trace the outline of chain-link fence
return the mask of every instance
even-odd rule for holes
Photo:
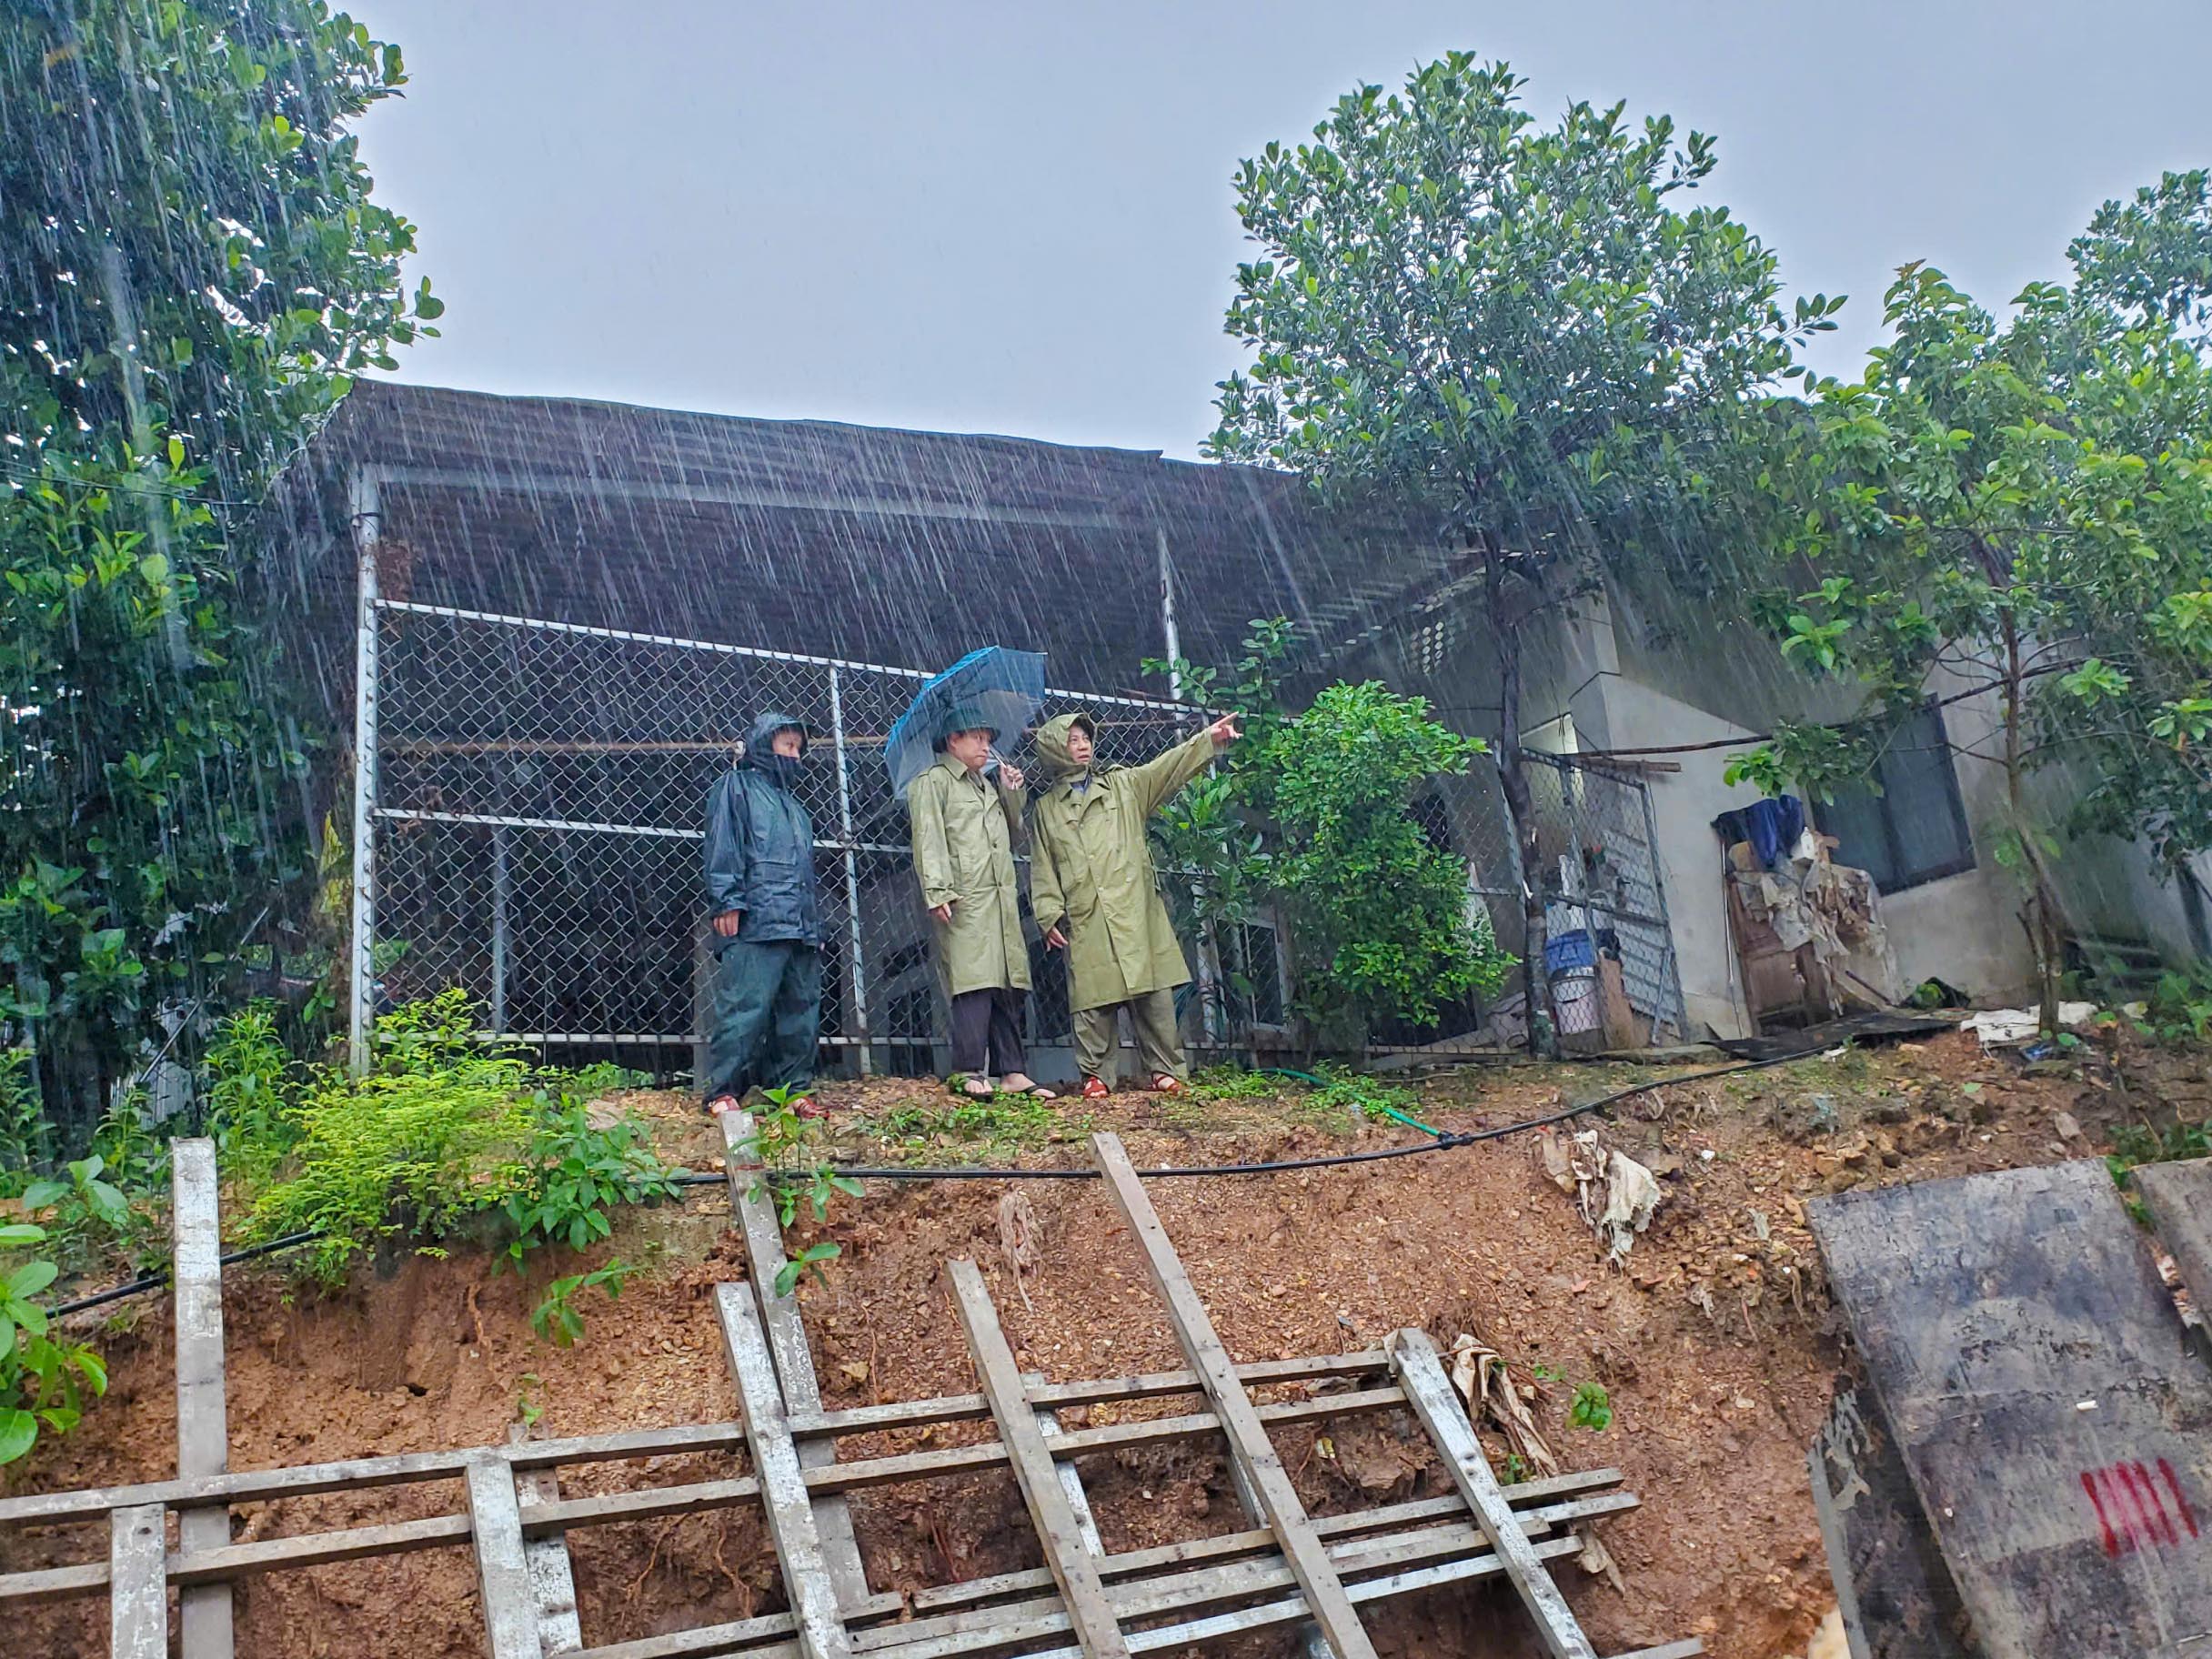
[[[706,798],[758,714],[773,709],[803,720],[822,738],[794,787],[812,818],[826,920],[822,1041],[852,1049],[867,1069],[928,1070],[940,1019],[904,817],[880,758],[885,736],[927,675],[916,670],[379,599],[367,665],[375,715],[365,779],[374,823],[370,960],[378,1007],[460,985],[487,1010],[493,1029],[543,1047],[659,1051],[671,1071],[689,1064],[704,976],[700,847]],[[1054,691],[1041,717],[1082,707],[1098,718],[1101,757],[1118,763],[1148,759],[1192,728],[1193,711],[1171,703]],[[1031,1022],[1039,1039],[1061,1039],[1069,1028],[1063,960],[1032,943]],[[1009,752],[1017,766],[1030,759],[1025,741]]]

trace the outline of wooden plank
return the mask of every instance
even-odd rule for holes
[[[514,1470],[505,1460],[487,1457],[473,1462],[466,1472],[468,1509],[490,1659],[543,1659],[537,1607],[526,1554]]]
[[[521,1520],[526,1534],[524,1552],[538,1617],[540,1645],[548,1655],[581,1650],[583,1643],[572,1565],[565,1537],[558,1529],[548,1529],[537,1536],[528,1536],[532,1512],[559,1503],[558,1471],[548,1469],[517,1473],[516,1483]]]
[[[1965,1614],[1878,1403],[1868,1391],[1844,1389],[1808,1451],[1812,1493],[1852,1659],[1968,1659],[1970,1650],[1956,1637]]]
[[[2137,1165],[2128,1178],[2142,1198],[2197,1309],[2212,1330],[2212,1159]]]
[[[1594,1650],[1543,1563],[1531,1547],[1489,1465],[1469,1420],[1427,1334],[1416,1327],[1397,1332],[1393,1346],[1400,1377],[1412,1404],[1537,1628],[1543,1650],[1550,1659],[1594,1659]]]
[[[1101,1575],[1110,1584],[1172,1568],[1273,1552],[1277,1544],[1272,1530],[1261,1527],[1107,1555],[1100,1563]],[[1464,1517],[1468,1513],[1463,1500],[1454,1494],[1313,1521],[1314,1531],[1325,1538],[1341,1539],[1387,1532],[1424,1522]],[[1053,1589],[1051,1574],[1043,1569],[994,1574],[950,1585],[919,1589],[909,1594],[912,1610],[918,1615],[953,1610],[984,1601]],[[1524,1529],[1533,1537],[1559,1525],[1637,1507],[1634,1494],[1573,1495],[1573,1489],[1562,1488],[1570,1494],[1563,1501],[1533,1507],[1523,1515]]]
[[[172,1271],[177,1424],[177,1473],[180,1477],[219,1475],[227,1470],[226,1402],[218,1186],[215,1142],[205,1137],[172,1139]],[[179,1596],[182,1659],[230,1659],[234,1650],[232,1592],[227,1584],[205,1584],[184,1588]],[[186,1553],[226,1545],[231,1542],[227,1504],[179,1510],[179,1546]]]
[[[1271,1533],[1264,1533],[1262,1557],[1222,1564],[1211,1540],[1193,1540],[1189,1553],[1179,1553],[1171,1547],[1109,1558],[1101,1566],[1109,1600],[1121,1622],[1187,1613],[1207,1604],[1298,1587]],[[1063,1604],[1051,1596],[973,1611],[918,1617],[890,1631],[867,1631],[855,1639],[857,1651],[872,1652],[890,1644],[988,1634],[1001,1641],[1040,1639],[1066,1632]],[[1332,1563],[1342,1575],[1384,1572],[1434,1559],[1492,1554],[1478,1530],[1461,1519],[1438,1526],[1342,1541],[1328,1546]],[[1634,1503],[1633,1498],[1587,1498],[1553,1506],[1549,1513],[1531,1512],[1523,1518],[1531,1533]],[[1130,1579],[1124,1569],[1139,1556],[1163,1559],[1172,1571]],[[945,1651],[970,1651],[972,1644],[951,1643]],[[1124,1638],[1133,1650],[1141,1633],[1131,1631]],[[977,1582],[997,1591],[1003,1579]],[[922,1615],[925,1604],[917,1596],[914,1611]]]
[[[761,1486],[768,1525],[780,1563],[787,1599],[792,1610],[799,1645],[807,1659],[846,1659],[851,1651],[816,1527],[816,1510],[804,1485],[797,1449],[789,1433],[773,1361],[749,1290],[741,1284],[717,1285],[717,1302],[731,1368],[738,1384],[756,1478]]]
[[[448,1514],[407,1521],[253,1541],[170,1555],[168,1568],[171,1582],[182,1585],[233,1582],[256,1574],[398,1554],[423,1549],[469,1545],[474,1533],[468,1515]]]
[[[972,1473],[1004,1463],[1008,1457],[1002,1443],[992,1442],[833,1464],[805,1470],[804,1482],[811,1492],[847,1492],[870,1486]],[[1141,1420],[1070,1431],[1055,1443],[1055,1454],[1062,1458],[1199,1437],[1220,1431],[1220,1415],[1210,1412],[1167,1418]],[[1289,1423],[1389,1409],[1405,1403],[1403,1390],[1394,1387],[1254,1407],[1261,1423]]]
[[[1085,1549],[1093,1556],[1103,1556],[1106,1552],[1081,1475],[1072,1460],[1055,1460],[1056,1473]],[[1031,1408],[1040,1434],[1050,1442],[1066,1433],[1056,1413],[1047,1408]]]
[[[980,1393],[802,1414],[791,1414],[792,1433],[799,1439],[977,1420],[990,1415],[989,1403]],[[1200,1392],[1201,1384],[1194,1372],[1181,1370],[1061,1383],[1030,1381],[1027,1394],[1032,1403],[1043,1408],[1109,1403]],[[1387,1374],[1388,1355],[1379,1350],[1237,1365],[1238,1377],[1248,1385]]]
[[[1253,1489],[1263,1519],[1277,1533],[1291,1568],[1321,1630],[1340,1659],[1374,1659],[1374,1650],[1319,1539],[1313,1533],[1292,1483],[1186,1274],[1117,1136],[1102,1132],[1092,1135],[1092,1151],[1116,1204],[1136,1237],[1185,1357],[1222,1424],[1232,1457]]]
[[[796,1294],[776,1294],[776,1280],[788,1260],[779,1221],[761,1174],[754,1121],[749,1112],[721,1113],[726,1175],[733,1211],[745,1243],[753,1294],[772,1359],[783,1411],[809,1416],[821,1411],[819,1389]],[[847,1505],[841,1497],[824,1495],[816,1498],[815,1529],[839,1603],[855,1609],[869,1593]],[[819,1441],[799,1447],[801,1468],[818,1468],[835,1462],[835,1446]]]
[[[1650,1646],[1615,1656],[1614,1659],[1694,1659],[1706,1652],[1701,1638],[1689,1638],[1655,1646]]]
[[[1827,1271],[1926,1517],[1988,1659],[2034,1654],[2165,1654],[2212,1626],[2212,1370],[2187,1351],[2178,1316],[2102,1162],[2086,1161],[1919,1183],[1824,1198],[1808,1206]]]
[[[1092,1659],[1125,1659],[1128,1652],[1090,1550],[1060,1482],[1053,1455],[1024,1396],[1019,1367],[1000,1325],[980,1271],[970,1260],[954,1260],[947,1263],[958,1310],[982,1390],[991,1403],[996,1423],[1074,1633]]]
[[[114,1509],[151,1503],[180,1507],[221,1502],[232,1504],[463,1476],[472,1462],[486,1456],[503,1457],[518,1469],[738,1450],[744,1445],[743,1427],[736,1423],[716,1423],[426,1453],[397,1454],[105,1488],[89,1488],[0,1499],[0,1524],[102,1519]]]
[[[116,1510],[110,1522],[110,1659],[166,1659],[168,1648],[166,1569],[166,1512],[157,1505],[141,1505]]]

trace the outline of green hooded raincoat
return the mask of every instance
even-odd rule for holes
[[[930,919],[939,970],[950,996],[981,990],[1031,988],[1027,946],[1020,916],[1013,849],[1021,838],[1022,795],[972,774],[950,755],[943,755],[908,787],[908,800],[914,860],[925,910],[952,901],[951,920],[945,923]]]
[[[1080,791],[1072,786],[1086,774],[1068,755],[1067,734],[1083,716],[1071,713],[1050,721],[1036,733],[1035,750],[1053,782],[1034,808],[1031,901],[1041,930],[1061,926],[1068,940],[1071,1011],[1108,1006],[1189,982],[1190,970],[1160,893],[1146,832],[1146,819],[1214,760],[1217,749],[1205,731],[1141,766],[1091,768],[1089,787]]]

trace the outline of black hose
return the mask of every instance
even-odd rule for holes
[[[1542,1117],[1473,1131],[1434,1131],[1431,1141],[1385,1149],[1304,1159],[1192,1167],[1158,1167],[1136,1171],[1141,1178],[1159,1179],[1267,1174],[1362,1164],[1466,1147],[1571,1121],[1635,1097],[1669,1087],[1754,1071],[1812,1056],[1809,1051],[1775,1056],[1637,1084]],[[936,1168],[829,1165],[830,1172],[846,1179],[891,1181],[957,1181],[1094,1180],[1101,1173],[1093,1168],[1047,1169],[984,1165]],[[60,1317],[109,1303],[167,1284],[170,1274],[166,1271],[46,1310],[51,1317]],[[217,1260],[225,1266],[295,1248],[322,1237],[321,1230],[307,1230],[226,1253]],[[675,1184],[685,1187],[723,1183],[728,1176],[718,1172],[682,1171],[672,1178]],[[764,1172],[770,1181],[809,1180],[813,1172],[769,1169]]]

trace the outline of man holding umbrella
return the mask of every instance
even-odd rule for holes
[[[995,1093],[993,1083],[1044,1100],[1056,1098],[1027,1074],[1021,1031],[1023,1000],[1031,985],[1012,850],[1023,840],[1024,775],[994,757],[998,731],[979,704],[955,704],[938,718],[934,761],[907,789],[914,865],[931,924],[935,960],[951,1005],[951,1075],[963,1094],[980,1100]]]
[[[1053,781],[1035,808],[1031,900],[1048,947],[1068,950],[1071,1008],[1084,1096],[1096,1099],[1111,1093],[1120,1014],[1126,1009],[1151,1089],[1174,1094],[1187,1086],[1187,1065],[1177,1029],[1173,991],[1191,976],[1157,886],[1145,821],[1240,735],[1231,715],[1141,767],[1098,767],[1095,763],[1096,722],[1088,713],[1071,713],[1050,721],[1036,733],[1036,750]]]
[[[756,719],[739,763],[718,781],[709,800],[704,846],[704,876],[718,960],[713,1021],[700,1086],[710,1113],[733,1110],[751,1085],[805,1091],[814,1077],[819,1032],[822,941],[809,815],[791,789],[803,764],[808,728],[790,714],[769,711]],[[801,1092],[791,1103],[799,1116],[819,1116],[819,1108]]]

